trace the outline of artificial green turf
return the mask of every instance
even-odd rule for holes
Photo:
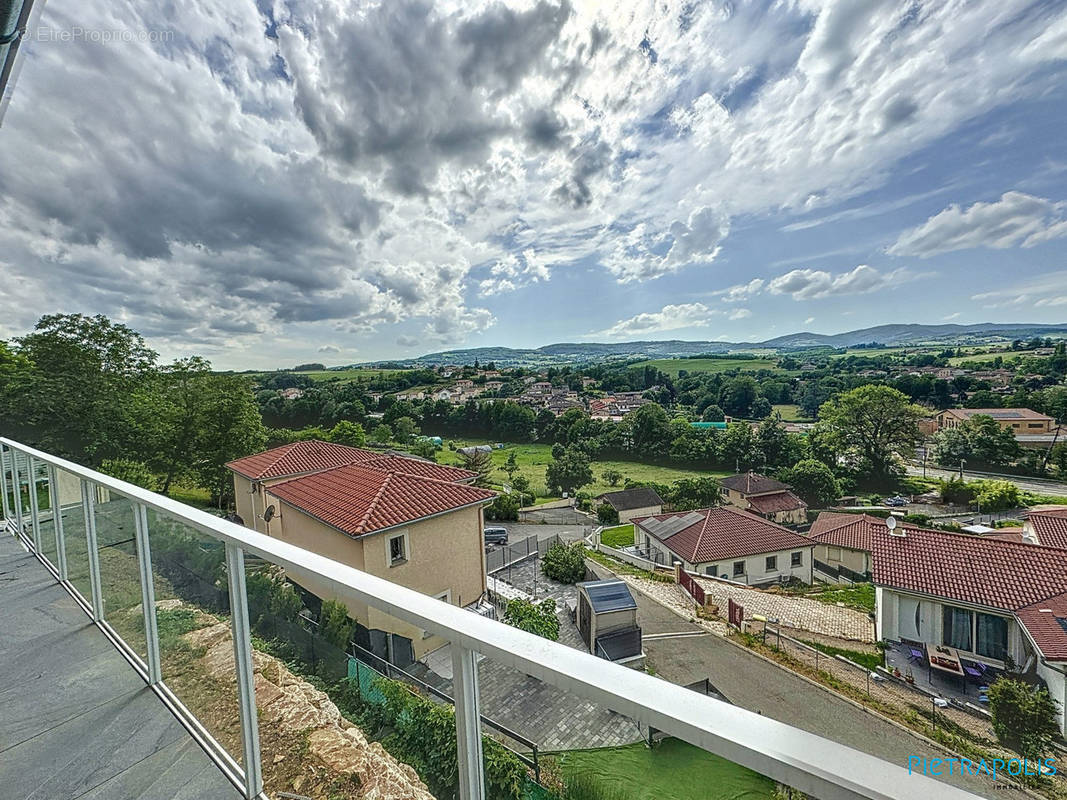
[[[601,542],[608,547],[619,548],[634,545],[634,528],[633,524],[624,524],[604,529],[601,532]]]
[[[628,800],[761,800],[773,797],[775,781],[677,739],[666,739],[650,749],[642,743],[615,748],[566,752],[557,756],[563,775],[579,772],[596,779]]]

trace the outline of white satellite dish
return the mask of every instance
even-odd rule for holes
[[[889,535],[900,537],[905,537],[905,532],[903,528],[897,530],[897,518],[891,516],[886,519],[886,524],[888,529]]]

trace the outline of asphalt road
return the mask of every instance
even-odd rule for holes
[[[1067,483],[1047,479],[972,471],[965,469],[963,474],[966,480],[970,481],[994,479],[1011,481],[1023,490],[1041,494],[1047,494],[1067,496]],[[930,478],[949,478],[958,477],[959,471],[955,471],[927,466],[925,475]],[[906,468],[909,475],[923,476],[923,468],[909,463]]]
[[[944,753],[877,716],[872,715],[837,696],[715,635],[646,640],[644,646],[649,664],[659,677],[681,685],[687,685],[706,678],[734,704],[879,757],[906,768],[908,756],[929,758],[948,757]],[[702,630],[645,596],[635,592],[638,605],[638,622],[645,634]],[[986,777],[954,776],[945,780],[984,797],[1022,799],[1028,796],[999,781],[996,786]]]

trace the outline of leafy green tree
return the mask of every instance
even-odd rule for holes
[[[393,440],[394,436],[392,429],[389,425],[383,423],[376,426],[371,432],[371,440],[376,443],[385,444]]]
[[[144,462],[127,459],[106,459],[100,466],[100,471],[107,475],[150,490],[156,490],[156,477]]]
[[[520,505],[525,504],[527,498],[532,498],[529,479],[522,475],[517,475],[512,481],[512,488],[519,498]]]
[[[701,419],[706,422],[723,422],[725,419],[725,413],[719,405],[715,404],[710,404],[704,410]]]
[[[714,478],[707,476],[693,478],[683,478],[673,482],[668,497],[673,511],[692,510],[713,507],[720,505],[722,501],[719,482]]]
[[[436,457],[437,447],[428,438],[420,438],[411,445],[410,450],[412,454],[430,461],[436,461]]]
[[[518,520],[518,514],[520,506],[520,500],[518,496],[514,494],[500,493],[491,504],[486,507],[485,514],[486,518],[492,520],[513,521]]]
[[[822,508],[830,504],[840,496],[840,488],[834,474],[826,464],[814,459],[806,459],[798,462],[784,474],[783,479],[792,486],[793,491],[812,508]]]
[[[755,437],[750,426],[742,423],[736,423],[730,425],[721,437],[722,451],[722,459],[728,467],[741,471],[753,468],[757,463],[759,455]]]
[[[329,642],[340,649],[347,651],[352,637],[355,623],[350,619],[347,608],[343,603],[328,599],[323,601],[319,621],[319,633]]]
[[[664,409],[658,403],[648,403],[639,407],[625,416],[622,423],[630,434],[632,451],[644,457],[658,459],[666,457],[670,442],[670,421]]]
[[[619,523],[619,513],[614,507],[607,503],[601,503],[596,510],[598,521],[603,525],[615,525]]]
[[[550,547],[541,561],[542,572],[548,577],[561,583],[571,584],[584,580],[586,569],[584,561],[585,555],[585,550],[582,542],[575,542],[568,545],[558,541]]]
[[[514,474],[519,471],[519,466],[517,462],[516,453],[514,449],[509,451],[509,452],[502,469],[508,477],[509,483],[513,478]]]
[[[471,448],[461,454],[463,468],[477,474],[475,481],[476,485],[484,488],[489,486],[491,482],[492,462],[491,454],[484,450]]]
[[[772,405],[765,397],[758,397],[752,402],[750,414],[753,419],[765,419],[769,417],[772,411]]]
[[[397,442],[403,445],[409,444],[414,436],[419,430],[415,420],[409,416],[405,416],[397,418],[393,421],[392,426]]]
[[[1060,713],[1056,703],[1045,688],[1036,688],[1022,681],[1002,677],[990,686],[988,696],[993,728],[1000,742],[1030,759],[1038,759],[1051,752],[1052,743],[1059,735],[1057,718]]]
[[[933,454],[937,463],[948,466],[957,466],[961,460],[980,462],[987,465],[1000,465],[1009,464],[1016,460],[1022,452],[1011,429],[1000,426],[993,417],[980,414],[972,417],[955,428],[949,428],[938,432],[933,438]]]
[[[615,487],[623,480],[624,476],[622,472],[616,469],[608,468],[603,471],[601,475],[602,480],[609,484],[610,486]]]
[[[978,508],[986,512],[1000,511],[1020,507],[1021,501],[1018,487],[1015,483],[1008,481],[994,481],[975,481],[976,494],[974,499]]]
[[[353,447],[363,447],[366,442],[366,435],[363,426],[358,423],[354,423],[347,420],[341,420],[330,429],[328,439],[331,442],[342,444]]]
[[[534,603],[525,599],[517,598],[508,601],[503,619],[504,623],[553,641],[558,641],[560,630],[560,623],[556,613],[556,602],[551,598],[547,598],[538,603]]]
[[[845,456],[876,485],[891,482],[901,457],[911,455],[916,444],[921,438],[917,424],[926,415],[923,409],[911,403],[906,395],[892,387],[871,384],[848,391],[823,404],[819,411],[819,425],[835,448]]]
[[[593,476],[588,455],[579,449],[573,448],[567,448],[559,457],[554,459],[546,468],[546,484],[551,494],[572,493],[578,489],[593,482]]]
[[[727,382],[723,387],[720,394],[720,404],[727,414],[735,417],[748,418],[751,414],[753,405],[759,395],[758,385],[753,377],[746,375],[740,375]]]

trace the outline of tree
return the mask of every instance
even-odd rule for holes
[[[412,439],[414,435],[418,433],[419,429],[414,419],[409,416],[403,416],[394,420],[392,426],[396,440],[399,444],[407,445]]]
[[[840,488],[834,474],[826,464],[814,459],[806,459],[796,463],[783,477],[791,485],[793,492],[812,508],[822,508],[832,503],[840,494]]]
[[[520,506],[524,503],[527,496],[532,496],[530,492],[530,483],[528,478],[520,474],[512,480],[512,485],[513,491],[516,492],[519,498]]]
[[[581,541],[568,544],[558,541],[547,550],[541,562],[542,572],[548,577],[561,583],[572,584],[584,579],[586,570],[584,560],[585,556],[584,545]]]
[[[772,409],[771,403],[765,397],[758,397],[752,402],[750,414],[753,419],[765,419],[770,416]]]
[[[486,519],[492,520],[511,521],[517,521],[519,509],[521,504],[518,496],[514,494],[500,493],[491,504],[486,507],[485,514]]]
[[[623,480],[624,476],[622,472],[616,469],[610,468],[603,470],[601,478],[612,487],[616,486]]]
[[[519,469],[517,462],[516,452],[513,448],[509,453],[502,469],[508,477],[509,482],[512,480],[514,475]]]
[[[432,441],[427,438],[420,438],[413,443],[409,449],[412,454],[430,461],[436,461],[436,456],[437,448]]]
[[[371,440],[376,443],[385,444],[393,440],[393,432],[390,426],[384,423],[383,423],[376,426],[371,433]]]
[[[1021,450],[1011,429],[1000,426],[994,418],[988,415],[978,414],[965,421],[955,428],[950,428],[939,431],[933,438],[934,457],[937,463],[948,466],[957,466],[961,460],[977,461],[987,465],[1002,465],[1011,463],[1019,457]]]
[[[725,419],[725,413],[721,407],[715,403],[707,406],[704,410],[701,419],[706,422],[723,422]]]
[[[1052,743],[1059,733],[1057,719],[1059,712],[1057,705],[1046,689],[1033,687],[1022,681],[1002,677],[990,686],[988,696],[993,728],[1000,742],[1031,759],[1038,759],[1050,752]]]
[[[619,523],[619,513],[614,507],[607,503],[601,503],[596,510],[598,521],[603,525],[615,525]]]
[[[366,435],[362,425],[345,420],[341,420],[333,426],[329,433],[329,441],[353,447],[359,448],[364,446],[366,442]]]
[[[926,415],[923,409],[911,403],[906,395],[892,387],[871,384],[856,388],[824,403],[819,409],[820,425],[832,446],[845,455],[858,470],[866,471],[871,482],[877,485],[891,482],[900,457],[911,452],[921,437],[917,424]]]
[[[720,505],[722,501],[719,481],[714,478],[713,477],[682,478],[673,483],[669,495],[672,510],[677,511],[701,509]]]
[[[354,627],[354,623],[349,617],[347,608],[343,603],[328,599],[323,601],[320,614],[319,625],[319,632],[325,639],[338,648],[347,651],[351,640]]]
[[[555,494],[572,493],[581,487],[593,483],[593,476],[588,455],[577,448],[567,448],[560,456],[552,461],[546,469],[546,484],[550,493]]]
[[[657,403],[648,403],[639,407],[625,416],[623,423],[630,432],[632,452],[651,459],[659,459],[667,456],[670,440],[670,421],[664,409]]]
[[[551,598],[547,598],[538,603],[534,603],[528,600],[517,598],[508,601],[503,619],[504,623],[553,641],[557,641],[559,637],[560,625],[556,612],[556,602]]]
[[[758,385],[753,377],[746,375],[741,375],[732,379],[723,386],[720,395],[720,404],[727,414],[736,417],[748,418],[751,414],[753,404],[759,395]]]
[[[490,486],[490,477],[492,470],[492,458],[490,452],[475,448],[469,448],[461,453],[463,468],[477,474],[475,485],[484,488]]]

